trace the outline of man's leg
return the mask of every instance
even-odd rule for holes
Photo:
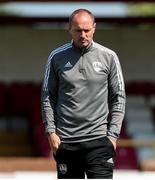
[[[113,172],[114,162],[113,162],[115,154],[115,151],[113,146],[109,139],[106,137],[104,137],[97,140],[87,142],[86,147],[86,170],[87,178],[92,179],[112,179],[113,177]]]
[[[55,157],[57,165],[57,173],[58,179],[83,179],[85,178],[84,167],[84,162],[83,164],[82,160],[80,153],[80,150],[75,150],[74,148],[76,147],[71,148],[71,145],[68,145],[66,149],[66,145],[61,145],[57,152],[56,156]]]

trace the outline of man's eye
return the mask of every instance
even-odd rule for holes
[[[84,30],[85,33],[87,33],[91,30]]]
[[[90,30],[77,30],[77,32],[81,33],[82,32],[88,33]]]

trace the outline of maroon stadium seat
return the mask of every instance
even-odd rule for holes
[[[18,115],[31,113],[32,110],[35,97],[36,96],[38,96],[38,89],[35,83],[27,82],[29,83],[24,82],[26,83],[14,83],[10,84],[9,89],[10,108],[10,110],[11,115],[19,114]]]
[[[150,82],[146,82],[148,81],[144,82],[130,82],[126,84],[126,90],[127,94],[141,95],[148,96],[149,96],[155,93],[155,87],[154,83]]]
[[[138,162],[136,153],[134,148],[132,147],[117,147],[116,155],[115,164],[115,168],[118,169],[138,169]]]
[[[8,109],[7,106],[8,101],[7,100],[8,87],[9,86],[4,83],[2,81],[0,84],[0,114],[1,116],[5,116],[7,112]]]

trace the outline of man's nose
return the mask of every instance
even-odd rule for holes
[[[81,37],[85,37],[85,31],[81,31]]]

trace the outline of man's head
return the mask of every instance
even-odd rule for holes
[[[76,47],[82,48],[87,47],[92,41],[96,26],[95,19],[92,13],[89,11],[85,9],[77,9],[79,10],[75,10],[71,15],[69,21],[69,31],[72,37],[74,43]]]

